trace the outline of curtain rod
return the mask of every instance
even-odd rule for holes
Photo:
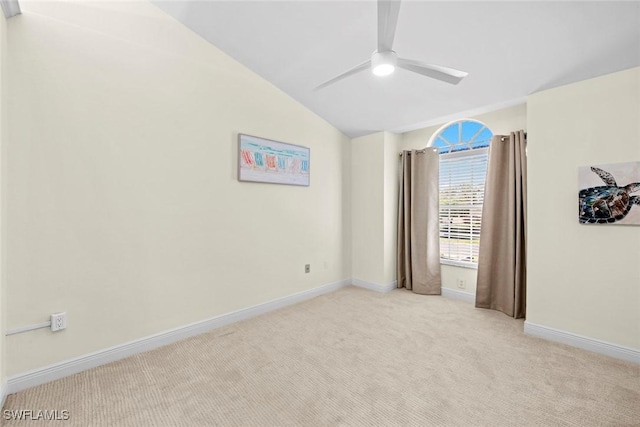
[[[423,149],[417,150],[415,150],[417,154],[421,154],[425,153],[426,150],[431,149],[435,151],[438,151],[438,148],[436,147],[428,147]],[[401,152],[400,151],[399,156],[402,156],[403,152]],[[406,151],[410,151],[408,153],[408,155],[411,155],[411,151],[408,150]]]
[[[502,136],[501,137],[501,142],[505,140],[505,138],[508,138],[508,136],[504,135]],[[526,140],[527,137],[527,132],[525,130],[524,134]]]
[[[420,154],[425,152],[428,148],[432,148],[436,151],[439,149],[435,147],[428,147],[420,150],[416,150],[417,153]],[[502,136],[501,137],[501,141],[503,141],[509,136],[504,135]],[[524,132],[524,135],[526,139],[527,137],[527,132]],[[403,152],[401,152],[400,151],[399,156],[402,156]],[[412,152],[407,153],[410,155],[411,153]]]

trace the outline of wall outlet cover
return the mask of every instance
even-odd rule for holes
[[[59,313],[55,313],[51,315],[51,331],[56,331],[64,329],[66,329],[67,325],[67,317],[66,312],[63,312]]]

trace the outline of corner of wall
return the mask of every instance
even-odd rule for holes
[[[399,179],[399,152],[402,139],[402,135],[389,132],[384,132],[384,147],[384,284],[391,283],[396,280],[397,240],[397,222]]]
[[[4,207],[5,194],[4,189],[5,182],[4,169],[6,131],[6,110],[5,106],[6,54],[7,49],[6,22],[4,15],[0,14],[0,409],[2,409],[6,395],[5,355],[6,351],[5,341],[6,315],[5,282],[4,239],[5,230],[4,223],[5,218]]]
[[[384,131],[353,139],[351,164],[352,176],[352,225],[353,229],[352,244],[353,273],[354,283],[371,283],[381,286],[391,285],[395,280],[397,215],[398,179],[398,153],[401,139],[401,135]]]
[[[352,260],[352,278],[358,280],[382,285],[384,278],[383,256],[384,246],[383,222],[384,220],[382,208],[384,201],[383,185],[384,179],[384,132],[380,132],[351,139],[351,170]]]
[[[352,158],[352,139],[345,136],[343,141],[342,150],[342,215],[343,231],[342,235],[343,259],[343,278],[351,278],[353,274],[352,259],[352,183],[351,166]]]

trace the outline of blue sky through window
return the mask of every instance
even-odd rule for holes
[[[455,152],[490,146],[489,145],[493,133],[481,123],[473,121],[465,120],[453,123],[440,132],[438,136],[434,141],[432,147],[438,147],[440,153]]]

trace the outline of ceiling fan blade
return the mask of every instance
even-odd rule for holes
[[[383,52],[392,50],[400,6],[400,0],[378,0],[378,52]]]
[[[329,80],[328,80],[314,88],[314,91],[321,89],[352,75],[371,67],[371,60],[369,59],[360,64]]]
[[[413,60],[398,58],[397,63],[398,67],[432,78],[456,85],[464,78],[469,74],[463,71],[436,65],[428,64]]]

